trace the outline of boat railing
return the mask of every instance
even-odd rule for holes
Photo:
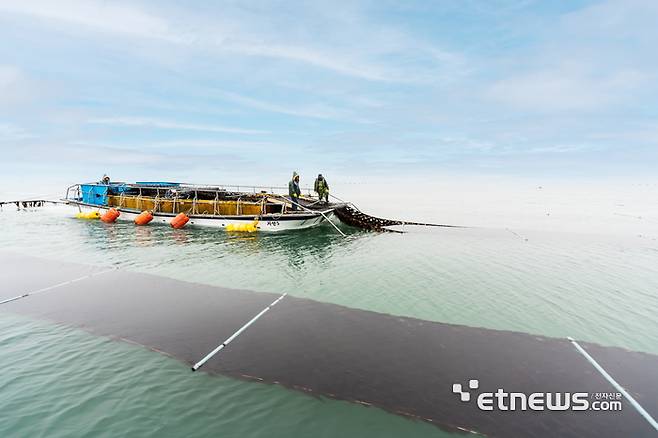
[[[287,194],[288,190],[288,186],[262,186],[242,185],[220,184],[196,184],[182,183],[177,187],[186,188],[193,188],[207,190],[211,191],[215,190],[224,191],[233,191],[237,192],[258,194],[263,193],[272,193],[277,194],[278,191],[283,191]],[[312,191],[312,187],[300,187],[301,190],[310,194]],[[143,188],[148,186],[141,185]],[[136,187],[140,185],[131,185]]]
[[[142,196],[141,189],[155,189],[158,196],[160,195],[160,191],[166,192],[177,189],[185,189],[199,191],[214,192],[218,197],[220,193],[231,192],[261,194],[274,194],[281,195],[277,192],[284,192],[287,196],[288,186],[262,186],[242,185],[220,184],[199,184],[181,183],[174,186],[155,184],[151,185],[145,184],[121,183],[122,186],[140,190],[138,196]],[[97,183],[74,184],[68,187],[66,191],[65,200],[78,200],[82,195],[82,185],[93,185],[100,186],[105,184]],[[301,187],[301,190],[309,195],[313,192],[311,187]],[[107,186],[113,186],[117,183],[112,183]]]
[[[73,184],[67,188],[65,196],[63,200],[65,201],[78,200],[81,198],[81,184]],[[73,194],[73,197],[71,197],[71,194]]]
[[[123,207],[125,199],[125,188],[133,189],[137,191],[135,197],[137,201],[137,208],[142,209],[144,198],[153,198],[154,206],[153,210],[158,211],[159,203],[163,198],[162,194],[173,202],[173,210],[177,212],[177,206],[183,199],[192,201],[190,213],[197,214],[199,195],[201,191],[214,193],[213,213],[217,216],[220,199],[220,194],[235,193],[236,215],[240,215],[243,211],[244,196],[253,194],[262,196],[261,204],[263,212],[267,205],[276,204],[282,205],[282,212],[286,212],[287,202],[293,202],[286,198],[288,188],[281,186],[259,186],[216,184],[194,184],[184,183],[168,185],[163,184],[123,183],[115,183],[105,184],[97,182],[70,185],[67,189],[64,201],[72,201],[77,203],[85,199],[85,186],[96,187],[101,186],[116,187],[121,186],[124,190],[119,191],[119,208]],[[193,191],[193,198],[180,198],[181,189],[187,192]],[[309,187],[301,188],[310,195],[311,191]],[[151,194],[145,196],[142,190],[150,190]],[[151,193],[155,189],[155,198]],[[284,194],[276,193],[283,190]]]

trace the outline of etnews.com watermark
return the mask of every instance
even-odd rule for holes
[[[471,379],[465,389],[460,382],[452,385],[452,393],[459,395],[461,401],[467,403],[474,399],[479,409],[485,411],[499,410],[504,411],[530,410],[535,411],[564,411],[568,410],[575,411],[622,411],[622,394],[614,392],[591,393],[585,392],[576,392],[572,393],[566,392],[534,392],[529,394],[518,392],[508,392],[499,387],[495,392],[476,392],[479,388],[479,380]]]

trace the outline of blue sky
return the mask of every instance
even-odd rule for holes
[[[257,1],[200,2],[65,0],[60,1],[0,0],[0,144],[5,182],[25,177],[45,182],[61,183],[97,179],[104,171],[121,180],[160,179],[228,183],[285,183],[293,169],[310,176],[320,171],[342,181],[369,175],[403,180],[406,176],[463,175],[544,176],[556,179],[655,176],[658,147],[658,1],[589,2],[479,1],[371,1],[319,2]]]

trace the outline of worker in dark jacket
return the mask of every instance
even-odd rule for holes
[[[301,194],[301,190],[299,186],[299,176],[297,172],[293,172],[292,178],[288,185],[289,191],[289,195],[292,202],[292,210],[295,211],[297,210],[299,202],[299,198]]]
[[[328,203],[329,190],[329,186],[327,181],[322,174],[319,174],[315,181],[314,186],[314,191],[318,194],[320,202],[324,199]]]

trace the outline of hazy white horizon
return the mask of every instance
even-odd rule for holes
[[[611,234],[647,240],[648,245],[658,249],[658,183],[639,180],[638,182],[580,180],[567,181],[532,178],[478,176],[460,177],[437,176],[432,179],[420,177],[400,178],[393,177],[341,178],[325,173],[330,184],[332,194],[353,203],[366,212],[383,217],[458,225],[517,230],[559,231],[599,234]],[[0,189],[0,200],[46,196],[51,199],[62,197],[70,181],[62,182],[58,185],[34,185],[28,182],[23,186],[13,186],[14,190]],[[209,178],[185,182],[275,186],[286,186],[287,180],[282,178],[281,182],[271,178],[249,181],[242,179],[213,181]],[[302,186],[311,186],[315,175],[302,174]]]

